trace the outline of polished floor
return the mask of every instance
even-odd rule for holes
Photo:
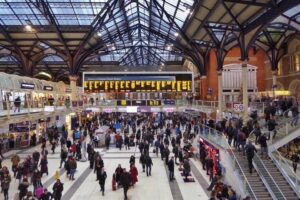
[[[177,167],[175,167],[175,181],[171,182],[168,181],[168,172],[163,161],[154,154],[150,153],[153,161],[152,176],[147,177],[145,173],[142,172],[142,166],[138,163],[139,155],[138,150],[133,147],[129,150],[122,149],[122,151],[113,147],[112,147],[107,151],[100,148],[95,150],[99,151],[103,158],[106,171],[108,175],[105,186],[106,188],[105,196],[102,197],[99,184],[96,180],[96,175],[89,168],[89,162],[78,162],[77,172],[76,172],[74,181],[70,181],[66,176],[64,169],[59,169],[60,156],[59,147],[54,155],[50,153],[48,157],[49,166],[49,176],[44,175],[42,178],[43,185],[51,191],[54,183],[54,177],[55,171],[59,171],[61,181],[64,183],[63,200],[73,199],[71,200],[94,199],[123,200],[123,189],[118,189],[112,192],[112,174],[119,163],[124,167],[129,168],[129,157],[135,153],[136,158],[136,164],[139,173],[138,178],[138,182],[135,186],[130,188],[128,192],[128,196],[130,200],[141,200],[145,199],[166,200],[179,200],[184,199],[188,200],[193,199],[208,199],[209,193],[204,189],[208,186],[209,182],[208,178],[205,173],[201,170],[199,161],[192,159],[190,161],[192,169],[192,175],[195,179],[195,182],[185,183]],[[22,160],[29,155],[36,149],[40,150],[40,145],[35,148],[21,151],[13,151],[4,155],[8,158],[3,161],[3,165],[8,166],[11,170],[11,163],[9,157],[13,152],[17,152],[20,156]],[[10,186],[9,195],[10,199],[13,199],[14,195],[18,192],[18,180],[13,178]],[[32,190],[32,184],[29,189]],[[152,147],[150,151],[152,153]]]

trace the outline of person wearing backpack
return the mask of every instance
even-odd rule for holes
[[[60,179],[57,179],[57,180],[53,186],[53,196],[55,200],[61,200],[62,194],[64,187],[63,188],[63,183],[61,183]]]
[[[271,116],[271,117],[267,124],[268,128],[268,130],[271,138],[272,132],[273,134],[272,138],[274,139],[276,135],[276,132],[277,134],[275,127],[276,129],[277,124],[273,116]]]
[[[61,157],[60,163],[60,167],[58,168],[61,168],[63,163],[65,163],[68,155],[67,149],[63,148],[61,150],[60,159]]]
[[[252,143],[253,142],[249,141],[248,144],[247,143],[245,150],[246,148],[246,153],[248,164],[249,169],[249,173],[252,174],[253,164],[252,162],[255,152],[257,152],[256,148],[255,147]]]
[[[292,106],[291,110],[292,114],[291,126],[296,126],[298,122],[299,116],[298,106],[295,104],[296,105]]]
[[[242,147],[242,151],[243,155],[245,155],[245,151],[246,137],[245,133],[241,130],[239,130],[239,132],[237,136],[238,143],[237,147],[239,152],[241,151],[240,148],[241,145]]]

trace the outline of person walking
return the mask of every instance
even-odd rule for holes
[[[71,180],[75,180],[74,175],[76,171],[77,167],[77,163],[74,157],[71,159],[70,158],[69,165],[70,171],[70,175],[69,179]]]
[[[36,194],[36,190],[41,187],[42,187],[41,176],[41,175],[40,171],[36,168],[33,173],[32,176],[31,183],[32,181],[33,187],[33,193]]]
[[[250,140],[246,146],[246,154],[248,162],[249,172],[251,175],[252,173],[253,165],[252,161],[255,154],[255,152],[257,152],[256,148],[255,147],[252,143]]]
[[[14,111],[15,113],[18,109],[18,112],[20,112],[21,102],[20,96],[18,96],[14,101],[14,106],[15,106]]]
[[[293,105],[291,109],[292,115],[291,126],[297,126],[299,117],[299,113],[298,106],[296,103],[294,106]]]
[[[172,156],[170,160],[168,162],[169,176],[169,180],[172,181],[174,180],[174,157]]]
[[[267,158],[268,156],[267,143],[267,139],[265,135],[266,134],[262,134],[259,138],[258,140],[260,145],[261,145],[261,157],[265,156],[263,155],[265,154]]]
[[[145,164],[146,166],[145,160],[145,156],[146,158],[145,154],[142,153],[140,157],[139,161],[142,166],[143,172],[145,172]]]
[[[19,199],[22,200],[23,198],[24,197],[25,197],[28,191],[29,183],[27,177],[24,177],[22,181],[19,185],[18,187],[19,191]]]
[[[57,179],[54,185],[53,186],[53,194],[54,200],[61,200],[62,194],[64,187],[63,188],[63,183],[61,183],[60,179]]]
[[[11,160],[12,166],[12,170],[14,174],[14,177],[16,177],[17,171],[18,166],[20,162],[20,158],[16,153],[12,155]]]
[[[47,157],[44,155],[41,160],[40,163],[40,167],[41,175],[42,177],[45,172],[48,177],[48,164]]]
[[[129,162],[130,166],[135,165],[135,156],[133,155],[131,155]]]
[[[267,123],[268,129],[270,136],[270,138],[274,139],[276,135],[277,131],[276,133],[276,128],[277,124],[273,116],[272,115],[270,119]]]
[[[130,150],[129,139],[130,141],[128,134],[125,134],[124,144],[125,148],[125,150]]]
[[[94,149],[92,148],[89,154],[88,155],[88,159],[90,163],[90,169],[93,169],[94,167],[95,159],[95,155],[96,153]]]
[[[299,155],[298,157],[297,153],[294,153],[291,158],[294,172],[296,173],[297,169],[297,167],[299,160]]]
[[[32,156],[35,166],[39,166],[38,165],[40,158],[40,154],[37,149],[33,152]]]
[[[67,150],[65,147],[61,149],[60,158],[60,167],[58,168],[61,168],[63,163],[65,164],[68,154]]]
[[[99,177],[100,191],[102,192],[102,196],[104,196],[105,188],[105,183],[107,176],[107,174],[103,166],[101,169],[100,175],[99,173]]]
[[[130,181],[131,181],[130,175],[126,170],[124,167],[123,172],[120,178],[120,181],[123,187],[124,195],[124,200],[128,200],[127,193],[130,185]]]
[[[54,198],[51,192],[50,192],[45,188],[43,193],[41,197],[41,200],[52,200]]]
[[[151,176],[151,169],[153,165],[152,158],[148,155],[150,154],[146,154],[145,158],[146,172],[147,176]]]
[[[9,193],[8,193],[11,180],[11,175],[10,177],[9,173],[4,173],[2,178],[1,179],[1,185],[4,196],[4,200],[8,200],[9,198]]]
[[[184,160],[183,169],[183,174],[185,178],[185,181],[188,181],[188,178],[186,178],[190,175],[191,167],[188,159],[186,159]]]
[[[159,148],[160,148],[161,160],[163,160],[164,156],[165,148],[163,142],[161,141]]]
[[[167,165],[169,160],[170,151],[167,145],[166,146],[164,151],[165,161],[166,166]]]
[[[132,164],[130,168],[131,183],[132,186],[134,186],[137,181],[138,183],[138,177],[137,179],[138,173],[138,171],[134,164]]]

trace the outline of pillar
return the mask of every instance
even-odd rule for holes
[[[77,81],[79,77],[76,75],[71,75],[69,76],[71,91],[71,101],[77,101],[78,99],[77,85]]]
[[[243,105],[243,123],[246,124],[248,119],[248,75],[247,60],[246,60],[242,62],[242,87]]]
[[[273,95],[274,99],[276,96],[275,97],[275,92],[277,88],[277,70],[273,70],[272,73],[272,85]]]
[[[200,80],[201,78],[201,100],[206,100],[207,90],[207,76],[201,76]]]
[[[218,113],[217,113],[218,115],[217,116],[219,120],[222,120],[222,113],[223,111],[222,106],[223,108],[222,104],[222,101],[223,97],[222,99],[223,93],[222,95],[223,90],[222,85],[222,70],[220,70],[216,73],[218,73]]]

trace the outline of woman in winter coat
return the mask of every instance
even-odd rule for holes
[[[37,169],[33,172],[31,181],[33,185],[34,190],[33,188],[33,193],[35,194],[36,189],[42,186],[41,179],[41,174],[39,170]]]
[[[105,188],[105,183],[107,176],[106,172],[105,171],[103,166],[99,175],[99,179],[100,189],[102,193],[103,197],[104,196]]]
[[[132,164],[130,169],[130,173],[131,181],[132,186],[136,185],[135,184],[138,180],[137,175],[138,177],[138,173],[137,169],[134,164]]]
[[[18,187],[19,191],[19,199],[21,200],[27,195],[29,184],[27,177],[24,177],[22,182],[20,183]]]
[[[8,194],[8,192],[11,180],[11,175],[10,177],[9,173],[4,173],[2,178],[1,183],[2,190],[4,194],[4,200],[8,200],[9,199]]]
[[[45,172],[48,177],[48,162],[46,156],[43,156],[40,162],[41,171],[40,169],[41,173],[41,175],[42,177]]]

